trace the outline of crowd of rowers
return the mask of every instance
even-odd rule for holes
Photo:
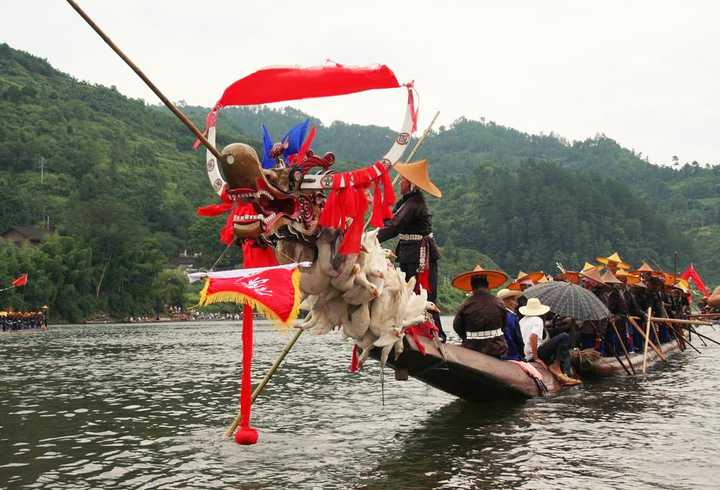
[[[654,269],[646,263],[634,270],[615,253],[607,257],[599,257],[597,266],[587,262],[581,271],[567,271],[553,277],[542,272],[520,273],[510,285],[493,295],[491,290],[507,282],[508,278],[503,272],[479,268],[457,276],[453,281],[453,286],[472,292],[459,308],[452,326],[462,340],[462,346],[502,359],[543,362],[563,384],[576,384],[580,381],[571,377],[570,349],[593,350],[603,356],[617,357],[625,350],[631,353],[643,350],[644,338],[635,324],[644,325],[649,308],[653,315],[669,318],[687,318],[690,312],[690,296],[688,283],[670,274]],[[593,292],[608,309],[611,315],[605,320],[579,322],[572,318],[558,316],[536,298],[527,299],[522,293],[530,286],[550,281],[564,281],[576,284]],[[651,341],[657,345],[672,340],[675,333],[665,324],[651,333]]]
[[[43,329],[47,328],[46,315],[41,311],[25,311],[21,312],[15,311],[0,311],[0,330],[4,332],[9,331],[14,331],[34,329]]]

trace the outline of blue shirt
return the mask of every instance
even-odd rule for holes
[[[510,310],[506,310],[506,324],[503,329],[503,333],[508,347],[508,351],[503,357],[503,359],[510,360],[523,360],[524,358],[523,354],[524,344],[522,340],[522,336],[519,325],[518,315]]]

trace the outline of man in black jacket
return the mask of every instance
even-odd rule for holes
[[[383,242],[398,236],[399,240],[395,251],[400,268],[406,275],[406,279],[417,276],[416,291],[422,285],[428,292],[428,300],[435,303],[437,297],[438,261],[440,255],[432,233],[432,215],[426,203],[421,189],[436,197],[441,197],[441,191],[430,181],[427,170],[427,162],[423,160],[415,163],[396,164],[394,168],[401,175],[400,186],[401,198],[397,203],[393,211],[393,218],[387,221],[378,234],[379,241]],[[438,312],[433,312],[434,322],[439,331],[439,335],[444,342],[446,338]]]

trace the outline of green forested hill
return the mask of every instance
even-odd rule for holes
[[[80,82],[55,70],[43,60],[0,44],[0,184],[3,199],[0,208],[0,233],[12,225],[41,223],[46,214],[59,235],[37,250],[16,250],[6,243],[0,245],[0,278],[5,282],[19,272],[30,272],[30,286],[1,297],[21,308],[47,303],[58,316],[75,321],[95,312],[106,311],[119,315],[140,314],[167,300],[155,281],[170,257],[191,246],[193,227],[205,228],[209,225],[194,217],[194,206],[214,200],[204,172],[203,155],[188,151],[191,140],[186,129],[170,114],[123,96],[113,89]],[[40,164],[44,165],[44,180],[40,180]]]
[[[720,167],[704,168],[695,162],[682,165],[662,166],[650,164],[641,155],[622,147],[605,135],[572,143],[553,135],[531,135],[490,122],[461,119],[446,127],[439,128],[425,142],[417,157],[430,159],[433,178],[447,193],[441,201],[430,200],[435,211],[438,241],[448,245],[469,247],[489,253],[503,267],[511,271],[521,268],[541,268],[554,272],[556,260],[575,268],[585,260],[616,249],[633,261],[650,259],[671,270],[673,252],[678,251],[682,263],[693,261],[713,281],[720,279],[720,260],[713,254],[720,233]],[[319,130],[317,151],[334,151],[340,162],[368,162],[385,153],[394,133],[388,128],[367,127],[336,122]],[[243,108],[223,112],[222,123],[234,131],[258,135],[261,122],[266,122],[274,135],[308,116],[294,109],[279,111]],[[205,108],[193,108],[199,118],[207,112]]]
[[[0,241],[0,280],[7,280],[21,272],[31,272],[30,286],[0,299],[23,308],[48,303],[59,316],[73,321],[100,311],[123,315],[147,313],[158,304],[181,300],[182,291],[177,274],[166,271],[169,258],[186,249],[203,253],[202,261],[208,266],[223,249],[216,239],[221,220],[195,218],[195,206],[216,201],[204,174],[204,153],[191,151],[192,136],[166,109],[124,97],[114,89],[80,82],[31,55],[0,44],[0,184],[3,200],[0,210],[0,232],[15,224],[39,224],[47,214],[57,234],[39,249],[16,249]],[[720,260],[713,254],[720,235],[720,170],[697,165],[655,166],[605,136],[571,143],[553,135],[530,135],[489,122],[460,119],[449,127],[437,128],[417,156],[430,158],[433,177],[446,193],[442,200],[430,199],[435,215],[436,235],[444,250],[443,280],[478,261],[493,262],[513,275],[518,268],[554,270],[556,260],[575,268],[584,261],[617,249],[630,260],[652,259],[670,269],[674,250],[680,253],[682,264],[692,261],[713,281],[720,279]],[[315,151],[334,151],[340,162],[372,162],[388,149],[395,135],[389,128],[335,122],[319,128]],[[221,112],[219,143],[259,140],[261,123],[265,122],[276,138],[307,115],[293,109],[240,108]],[[207,108],[182,106],[197,123],[204,121]],[[446,285],[441,298],[452,300]],[[44,183],[40,182],[40,164],[44,166]]]

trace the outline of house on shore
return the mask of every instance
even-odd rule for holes
[[[0,238],[10,241],[19,247],[32,246],[38,246],[52,233],[46,229],[33,226],[26,226],[18,225],[9,228],[0,235]]]

